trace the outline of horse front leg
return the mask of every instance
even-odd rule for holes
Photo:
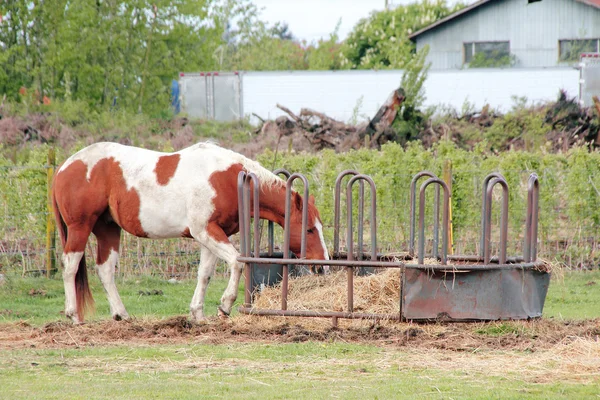
[[[190,312],[192,320],[199,322],[205,319],[203,308],[204,308],[204,300],[207,287],[214,272],[217,259],[217,256],[204,246],[201,245],[200,261],[198,273],[198,281],[190,306]]]
[[[218,308],[219,317],[223,318],[229,316],[234,303],[237,298],[240,278],[242,274],[244,264],[237,262],[238,254],[236,250],[234,260],[228,263],[230,268],[230,278],[227,286],[221,298],[221,304]]]
[[[230,243],[226,233],[215,223],[209,225],[209,229],[205,229],[195,237],[210,251],[219,258],[223,260],[229,265],[230,271],[230,277],[229,282],[222,296],[220,305],[218,308],[218,313],[220,317],[227,317],[231,312],[232,307],[237,297],[239,283],[243,268],[243,264],[238,262],[237,258],[239,254],[235,247]]]

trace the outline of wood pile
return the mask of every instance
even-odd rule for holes
[[[322,149],[333,149],[338,152],[365,147],[379,149],[382,144],[395,138],[395,133],[391,126],[397,114],[399,108],[405,98],[403,88],[393,91],[372,119],[358,125],[353,125],[338,121],[320,112],[307,108],[302,108],[298,115],[283,105],[277,104],[278,108],[285,112],[288,116],[281,116],[273,121],[265,121],[259,130],[262,133],[275,131],[279,138],[292,135],[298,132],[308,140],[314,152]]]
[[[561,91],[558,100],[550,106],[546,113],[545,122],[552,125],[552,131],[548,134],[547,138],[553,145],[553,150],[560,150],[565,151],[577,144],[584,143],[589,143],[591,147],[599,147],[600,145],[600,112],[600,103],[597,96],[594,96],[595,107],[586,108],[580,107],[576,98],[568,98],[565,92]]]

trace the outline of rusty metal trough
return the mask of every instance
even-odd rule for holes
[[[332,260],[306,260],[306,240],[303,236],[300,258],[292,258],[289,249],[290,223],[286,220],[284,228],[284,241],[283,254],[273,254],[273,225],[269,224],[269,253],[260,254],[260,237],[256,233],[251,246],[250,207],[253,199],[254,215],[258,215],[258,179],[254,174],[241,172],[238,178],[238,192],[240,215],[240,256],[237,261],[245,263],[246,288],[244,305],[238,310],[242,313],[260,315],[299,316],[332,318],[333,325],[337,325],[337,319],[443,320],[450,321],[522,319],[541,317],[551,274],[545,270],[545,263],[537,260],[537,242],[539,185],[537,174],[531,174],[528,183],[528,200],[524,249],[523,257],[508,257],[506,253],[508,226],[508,185],[502,175],[494,173],[485,177],[482,192],[481,255],[448,255],[448,240],[450,193],[446,184],[431,172],[425,171],[415,175],[411,183],[411,225],[408,255],[404,261],[391,261],[391,257],[377,253],[376,187],[372,178],[348,169],[339,174],[335,184],[334,218],[334,247]],[[345,268],[347,272],[347,306],[344,312],[327,311],[288,310],[287,304],[289,271],[291,266],[319,265]],[[356,273],[365,274],[375,273],[378,268],[401,268],[400,302],[397,313],[385,314],[358,313],[354,311],[353,302],[354,293],[353,280]],[[257,285],[253,280],[256,275],[255,269],[267,267],[272,269],[277,265],[281,266],[281,309],[255,309],[252,304],[253,292]],[[431,257],[439,263],[425,263],[425,190],[430,185],[436,186],[434,206],[433,249]],[[491,212],[493,188],[499,184],[503,191],[501,213],[499,257],[491,257]],[[339,243],[340,239],[341,195],[342,182],[345,177],[349,177],[346,187],[347,229],[347,253],[341,255]],[[371,257],[363,254],[365,181],[370,188],[370,199]],[[298,178],[304,183],[303,232],[307,229],[307,205],[309,192],[307,179],[302,174],[290,174],[284,170],[277,170],[288,178],[286,208],[289,207],[292,184]],[[354,251],[352,188],[358,182],[359,187],[358,200],[358,251]],[[416,182],[423,177],[429,177],[419,188],[418,246],[416,258],[414,252],[416,221]],[[442,250],[438,253],[440,205],[442,209]],[[254,232],[259,232],[259,220],[254,219]]]

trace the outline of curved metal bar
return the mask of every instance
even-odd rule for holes
[[[360,174],[361,175],[356,175],[349,180],[347,186],[346,200],[348,212],[347,219],[348,256],[348,260],[352,260],[354,255],[353,252],[353,240],[352,217],[352,186],[357,181],[365,181],[370,185],[371,191],[371,260],[377,260],[377,228],[376,205],[376,186],[372,178],[366,175]],[[362,249],[360,249],[357,255],[362,255]],[[362,235],[362,231],[358,233]]]
[[[364,244],[363,246],[364,235],[364,179],[357,180],[359,185],[358,208],[358,235],[357,254],[357,258],[361,261],[364,257]],[[352,213],[352,209],[348,209],[347,212]]]
[[[291,207],[292,185],[294,180],[301,179],[304,184],[304,193],[302,214],[301,250],[300,259],[306,259],[306,234],[308,222],[308,211],[309,191],[307,178],[303,175],[298,173],[294,173],[288,178],[286,186],[285,214],[284,231],[284,258],[290,258],[290,240],[291,218]],[[283,267],[282,275],[282,309],[286,311],[287,307],[288,278],[289,264],[285,264]]]
[[[268,221],[268,253],[270,256],[273,255],[274,249],[274,222],[272,221]],[[283,175],[288,179],[291,175],[291,174],[288,170],[281,168],[280,168],[273,171],[273,174],[278,175]]]
[[[491,257],[491,213],[492,195],[495,184],[501,184],[503,191],[503,198],[501,214],[501,228],[499,248],[499,264],[505,264],[506,262],[508,223],[508,213],[509,191],[507,182],[502,178],[495,177],[490,181],[487,188],[485,201],[486,205],[484,240],[484,264],[489,264]]]
[[[537,258],[537,242],[538,230],[539,208],[539,185],[538,174],[532,173],[529,178],[528,183],[528,201],[526,221],[524,251],[524,255],[523,257],[525,262],[535,262]]]
[[[425,215],[425,189],[431,184],[435,183],[444,190],[444,195],[442,221],[443,228],[442,233],[442,249],[441,262],[443,266],[447,264],[448,243],[449,221],[449,208],[450,194],[449,189],[445,182],[438,178],[430,178],[421,185],[419,199],[419,231],[418,254],[418,263],[423,265],[424,257],[424,247],[425,242],[424,233],[425,229],[424,225]]]
[[[283,175],[287,178],[285,179],[289,179],[292,174],[286,169],[282,168],[280,168],[273,171],[273,174],[278,175]]]
[[[334,245],[333,256],[335,259],[339,254],[339,243],[340,239],[339,235],[340,229],[340,220],[341,186],[342,180],[345,176],[350,175],[360,175],[356,170],[345,170],[340,173],[336,179],[335,183],[334,202]]]
[[[377,237],[376,200],[376,187],[374,181],[370,176],[360,174],[354,176],[348,181],[346,191],[347,215],[347,260],[352,261],[354,256],[353,251],[353,238],[352,215],[352,186],[357,181],[367,181],[371,188],[371,253],[372,251],[371,260],[377,261]],[[353,267],[347,266],[347,292],[348,312],[353,312]],[[359,230],[363,226],[362,221],[359,220]],[[362,261],[362,248],[359,252],[360,256],[360,261]],[[362,236],[363,232],[358,233]],[[362,239],[359,243],[362,244]],[[364,204],[359,204],[363,206]]]
[[[238,175],[238,211],[240,231],[240,251],[243,256],[250,257],[250,220],[251,216],[250,209],[250,203],[251,199],[250,192],[250,182],[252,182],[254,191],[253,196],[254,234],[254,258],[260,258],[260,237],[259,233],[260,211],[260,183],[258,177],[253,173],[248,173],[241,171]],[[245,305],[249,306],[251,303],[251,288],[252,265],[246,262],[245,271]]]
[[[309,183],[306,177],[299,173],[294,173],[288,178],[286,188],[285,218],[284,231],[284,254],[289,253],[290,233],[291,204],[292,186],[295,179],[302,179],[304,186],[304,192],[302,212],[302,222],[301,245],[301,253],[300,258],[306,258],[306,232],[308,228]]]
[[[240,254],[247,257],[246,248],[246,243],[247,239],[245,235],[245,216],[243,211],[245,206],[243,201],[244,195],[244,183],[247,175],[245,171],[240,171],[238,175],[238,181],[237,185],[238,191],[238,216],[240,236]]]
[[[260,227],[260,182],[258,177],[253,173],[248,173],[246,177],[245,184],[248,195],[250,192],[250,183],[252,180],[253,186],[253,195],[252,200],[253,210],[254,240],[253,253],[256,258],[260,257],[260,237],[259,233]],[[247,212],[247,220],[246,229],[250,230],[249,229],[250,225],[249,221],[250,217],[249,207],[250,209],[250,199],[248,199]]]
[[[435,174],[429,171],[421,171],[412,178],[410,185],[410,227],[409,250],[409,255],[414,258],[414,246],[416,222],[416,185],[418,180],[422,177],[426,176],[430,178],[438,178]],[[439,233],[439,203],[440,199],[439,186],[436,186],[436,192],[434,202],[434,257],[437,257],[437,252]]]
[[[485,217],[486,213],[486,194],[489,182],[492,178],[497,178],[505,180],[504,176],[498,172],[494,172],[489,174],[485,177],[483,181],[482,194],[482,204],[481,221],[480,244],[480,256],[484,258],[484,240],[486,225],[486,221]]]

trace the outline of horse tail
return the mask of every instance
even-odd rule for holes
[[[77,312],[79,320],[83,322],[86,311],[93,311],[94,307],[94,300],[89,285],[85,255],[84,253],[79,263],[75,278],[75,286],[77,306]]]
[[[93,310],[94,306],[94,300],[89,286],[85,254],[83,254],[78,266],[75,278],[75,287],[77,307],[77,313],[79,321],[83,321],[86,310]],[[58,207],[54,187],[52,189],[52,203],[58,231],[62,246],[64,250],[68,236],[68,228]]]
[[[57,227],[62,246],[64,247],[66,243],[68,231],[67,226],[63,219],[58,206],[55,193],[55,189],[53,185],[52,192],[52,203]]]

